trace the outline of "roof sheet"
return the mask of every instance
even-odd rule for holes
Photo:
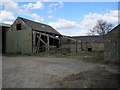
[[[40,23],[30,20],[20,17],[18,18],[20,18],[25,22],[34,30],[45,32],[51,33],[59,35],[62,35],[60,33],[50,26],[45,24]]]
[[[83,42],[104,42],[104,37],[102,36],[73,36],[75,37],[71,37],[77,40],[79,40]]]
[[[120,24],[118,24],[118,25],[114,27],[111,31],[106,34],[106,36],[115,31],[115,30],[119,30],[120,32]]]
[[[12,25],[4,23],[0,23],[0,26],[10,27]]]

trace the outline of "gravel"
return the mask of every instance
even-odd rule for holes
[[[2,75],[3,75],[2,80],[2,87],[5,88],[47,88],[64,87],[64,83],[64,81],[63,81],[65,77],[67,77],[71,75],[76,75],[79,73],[90,71],[94,69],[96,69],[101,66],[99,65],[90,63],[81,61],[81,60],[70,59],[64,58],[56,58],[48,57],[50,58],[44,57],[27,56],[21,57],[23,56],[15,57],[8,57],[4,56],[3,58],[2,65],[3,65],[2,70],[3,68]],[[84,81],[86,82],[80,85],[76,84],[77,83],[82,83],[81,79],[79,80],[77,80],[73,78],[72,81],[66,81],[69,85],[72,87],[88,87],[88,85],[91,85],[91,81]],[[61,85],[59,84],[62,83]],[[101,68],[103,68],[102,66]],[[72,78],[71,76],[70,78]],[[63,86],[61,86],[62,84]],[[67,85],[65,86],[66,87]]]

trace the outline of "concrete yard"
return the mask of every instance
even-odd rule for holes
[[[78,60],[66,58],[45,57],[26,56],[10,57],[4,56],[2,62],[2,87],[5,88],[88,88],[93,87],[91,88],[98,87],[96,88],[106,87],[104,88],[110,87],[110,88],[114,87],[118,88],[119,86],[119,82],[118,75],[119,73],[116,67],[114,68],[110,67],[106,65],[96,64],[85,62]]]

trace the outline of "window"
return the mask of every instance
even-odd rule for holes
[[[17,24],[17,30],[21,30],[21,24]]]

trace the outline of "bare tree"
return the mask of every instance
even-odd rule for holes
[[[86,34],[91,35],[95,35],[95,33],[96,33],[94,29],[90,29],[88,33]]]
[[[91,29],[90,30],[91,35],[93,35],[98,34],[103,36],[111,30],[113,26],[110,22],[109,24],[108,22],[101,19],[99,20],[98,20],[95,26]]]

